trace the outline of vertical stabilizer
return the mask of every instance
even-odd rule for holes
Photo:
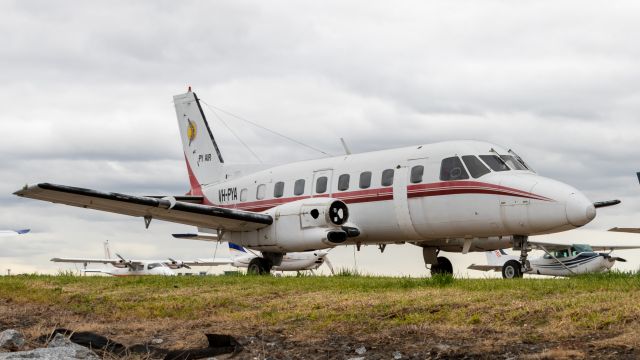
[[[218,182],[224,179],[223,168],[224,161],[202,109],[199,100],[194,92],[188,91],[187,93],[174,96],[174,103],[188,172],[191,188],[190,195],[202,195],[201,186],[207,184]]]
[[[501,250],[497,250],[489,251],[485,252],[487,259],[487,263],[488,265],[497,266],[501,266],[507,261],[511,259],[511,258],[505,251],[500,249]]]
[[[237,244],[229,242],[228,244],[229,248],[229,252],[231,259],[235,259],[240,256],[248,255],[247,251],[241,246]]]

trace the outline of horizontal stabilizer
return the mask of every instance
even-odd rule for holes
[[[41,183],[36,185],[26,186],[13,194],[18,196],[74,206],[151,219],[157,219],[181,224],[234,231],[249,231],[265,227],[273,223],[273,218],[269,215],[251,212],[205,205],[180,202],[173,198],[162,198],[162,199],[98,191],[94,190],[47,183]]]
[[[502,268],[501,266],[487,265],[479,265],[473,264],[469,266],[468,269],[482,271],[494,271],[499,272],[503,269]]]
[[[613,232],[617,232],[634,233],[640,233],[640,228],[624,228],[614,227],[616,228],[609,229],[609,231]]]

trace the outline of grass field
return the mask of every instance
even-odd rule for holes
[[[268,277],[246,276],[168,277],[135,277],[131,278],[56,276],[22,276],[0,277],[0,329],[17,328],[34,338],[57,327],[99,332],[128,345],[146,342],[158,337],[165,339],[164,346],[175,348],[204,344],[203,332],[230,334],[246,342],[246,350],[238,358],[345,358],[357,356],[353,350],[363,345],[368,349],[367,358],[391,358],[397,351],[405,358],[415,357],[556,358],[588,357],[633,358],[640,356],[640,275],[615,273],[575,277],[570,279],[525,279],[508,281],[500,279],[405,278],[355,276],[347,274],[342,276],[326,277]]]

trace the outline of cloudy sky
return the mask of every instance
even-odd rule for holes
[[[640,4],[632,1],[547,1],[525,2],[495,1],[409,1],[403,2],[333,1],[152,1],[1,1],[0,7],[0,228],[32,228],[31,235],[0,239],[0,272],[56,272],[60,267],[47,261],[54,256],[102,256],[102,241],[110,240],[113,250],[130,257],[197,257],[214,251],[210,244],[173,240],[170,233],[190,231],[190,227],[158,222],[145,231],[142,220],[18,198],[11,193],[27,183],[49,182],[135,194],[181,194],[189,189],[171,97],[191,85],[204,101],[330,153],[341,154],[340,136],[345,138],[353,151],[358,152],[456,139],[480,139],[514,149],[541,174],[574,185],[594,200],[620,198],[624,204],[602,210],[587,229],[598,230],[616,226],[640,226],[640,188],[634,173],[640,169]],[[226,115],[222,120],[243,138],[263,163],[278,163],[322,156]],[[380,256],[372,246],[355,256],[358,269],[372,273],[421,275],[424,271],[420,248],[397,245]],[[217,118],[205,109],[227,162],[258,162]],[[352,248],[339,248],[331,254],[335,266],[354,267]],[[483,257],[452,255],[456,271]],[[640,254],[632,253],[628,268],[638,268]],[[584,235],[573,232],[560,236],[583,239]]]

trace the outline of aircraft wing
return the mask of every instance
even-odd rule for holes
[[[183,263],[190,266],[212,266],[227,265],[232,263],[234,262],[229,259],[223,258],[220,258],[216,259],[212,259],[208,260],[198,259],[194,261],[184,261]]]
[[[579,244],[589,245],[593,251],[606,251],[613,250],[636,249],[640,249],[640,242],[636,242],[635,244],[615,245],[606,245],[592,244],[588,242],[583,242]],[[553,251],[567,249],[571,248],[574,244],[542,242],[529,241],[532,247],[541,250]]]
[[[502,266],[490,265],[479,265],[473,264],[469,266],[468,265],[468,269],[482,271],[495,271],[499,272],[502,271]]]
[[[217,235],[216,234],[196,233],[185,233],[183,234],[172,234],[173,238],[184,239],[192,240],[211,241],[218,241],[219,239]]]
[[[138,217],[153,218],[166,221],[189,225],[232,231],[244,231],[255,230],[272,224],[273,220],[271,216],[264,214],[179,201],[172,197],[160,199],[156,198],[98,191],[94,190],[47,183],[41,183],[36,185],[28,186],[13,193],[18,196],[57,203]]]
[[[25,229],[21,230],[0,230],[0,237],[6,237],[20,235],[28,233],[31,230],[29,229]]]
[[[49,260],[53,262],[76,263],[95,263],[110,264],[115,266],[117,265],[121,265],[124,263],[119,259],[113,259],[83,258],[53,258]],[[130,263],[136,263],[135,261]]]
[[[640,233],[640,228],[620,228],[617,227],[610,229],[607,231],[616,232],[635,233]]]
[[[571,248],[574,244],[562,243],[555,243],[549,242],[533,241],[529,240],[528,243],[534,248],[538,250],[542,250],[553,251],[567,249]]]

